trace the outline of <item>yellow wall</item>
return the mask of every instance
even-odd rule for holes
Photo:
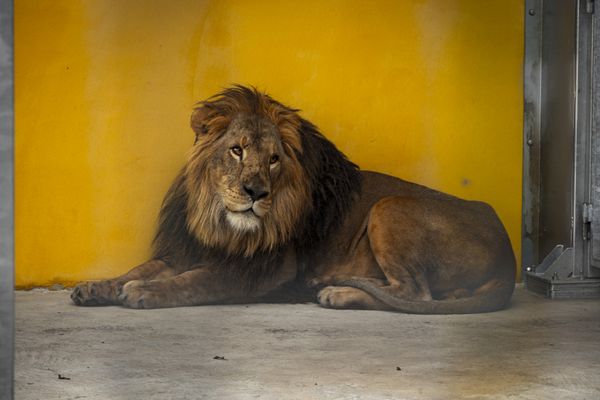
[[[122,273],[149,256],[150,243],[163,194],[185,158],[194,137],[187,124],[193,103],[232,83],[252,84],[268,91],[278,100],[298,108],[361,167],[389,173],[470,199],[480,199],[493,204],[509,231],[516,254],[520,253],[523,12],[522,0],[261,1],[109,0],[15,0],[16,157],[16,277],[19,288],[109,277]]]

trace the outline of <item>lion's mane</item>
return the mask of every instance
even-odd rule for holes
[[[361,184],[357,166],[351,162],[328,140],[321,134],[316,126],[299,116],[298,110],[287,107],[255,89],[242,86],[234,86],[199,104],[195,111],[203,110],[202,118],[192,118],[192,126],[198,134],[185,166],[172,184],[165,198],[160,212],[158,228],[153,244],[155,258],[164,259],[168,264],[186,267],[203,262],[216,263],[230,269],[231,274],[249,282],[271,272],[281,261],[284,249],[293,246],[300,257],[306,249],[316,246],[325,239],[332,230],[338,227],[349,210]],[[259,231],[241,232],[231,229],[224,220],[215,198],[215,188],[208,177],[209,157],[220,149],[218,140],[234,117],[240,114],[254,114],[268,119],[277,126],[284,149],[290,161],[285,166],[285,174],[273,191],[273,204]]]

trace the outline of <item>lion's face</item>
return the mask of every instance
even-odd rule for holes
[[[197,138],[185,169],[186,186],[188,195],[188,227],[203,244],[248,256],[259,250],[271,250],[285,243],[293,237],[310,208],[310,192],[308,179],[298,157],[302,150],[298,128],[300,119],[295,112],[256,92],[233,92],[242,98],[228,97],[205,103],[192,114],[192,126],[196,132]]]
[[[273,198],[277,197],[278,181],[281,175],[282,165],[290,162],[284,151],[276,126],[270,121],[255,115],[238,115],[229,125],[218,146],[220,151],[216,152],[212,158],[209,173],[215,185],[216,193],[222,202],[225,219],[232,229],[243,231],[254,231],[260,229],[265,217],[270,211]]]

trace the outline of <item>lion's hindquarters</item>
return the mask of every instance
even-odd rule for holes
[[[382,199],[371,208],[367,230],[370,246],[375,258],[390,284],[385,292],[403,300],[420,301],[443,298],[447,293],[457,293],[457,297],[490,295],[506,297],[507,287],[514,286],[514,258],[506,232],[491,207],[481,203],[465,201],[441,194],[424,198],[395,196]],[[384,292],[370,290],[371,295]],[[483,309],[496,307],[482,304]]]

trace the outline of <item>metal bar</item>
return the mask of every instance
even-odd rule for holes
[[[522,254],[521,254],[523,273],[527,267],[538,264],[540,260],[539,247],[539,223],[540,179],[541,112],[542,46],[542,0],[527,0],[525,4],[525,46],[524,79],[524,123],[523,146],[523,190]]]
[[[582,233],[583,229],[583,204],[589,201],[590,171],[591,107],[591,16],[587,11],[587,4],[586,0],[579,0],[578,5],[576,38],[576,65],[575,72],[576,76],[575,107],[575,136],[574,173],[572,199],[573,203],[571,239],[574,251],[573,275],[579,277],[583,277],[584,260],[587,255],[588,242],[584,240]]]
[[[586,223],[583,217],[585,204],[590,203],[591,199],[592,153],[592,97],[594,80],[593,71],[593,27],[592,14],[588,13],[588,2],[580,0],[577,24],[577,80],[576,103],[575,159],[573,199],[575,205],[573,217],[573,245],[575,253],[574,275],[583,278],[593,277],[594,273],[590,268],[590,242],[584,232]]]
[[[13,28],[13,0],[1,0],[0,5],[0,250],[0,395],[0,399],[12,399],[14,391],[13,385],[14,339],[14,236],[13,198],[14,188],[13,184],[14,152],[14,97]]]
[[[591,111],[592,115],[592,126],[590,130],[590,143],[589,147],[591,152],[590,181],[590,197],[589,201],[594,210],[594,214],[591,223],[591,229],[584,269],[584,275],[588,277],[596,277],[600,276],[600,172],[600,18],[599,12],[596,10],[592,17],[592,32],[591,39],[592,55],[591,59],[592,89]]]

